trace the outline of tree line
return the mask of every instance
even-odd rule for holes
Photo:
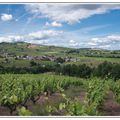
[[[56,74],[63,75],[74,76],[82,78],[98,77],[105,78],[111,78],[115,80],[120,79],[120,64],[116,63],[107,62],[107,61],[104,62],[95,67],[93,67],[93,68],[85,64],[78,65],[74,64],[60,64],[60,63],[44,65],[39,63],[37,63],[33,61],[31,61],[29,67],[14,67],[16,66],[8,67],[0,66],[0,74],[10,73],[15,74],[36,74],[50,72],[54,72]]]

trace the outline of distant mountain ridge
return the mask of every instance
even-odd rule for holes
[[[34,43],[20,42],[15,42],[11,43],[7,42],[1,42],[0,44],[0,48],[8,47],[12,46],[11,47],[15,46],[13,47],[17,46],[15,47],[21,47],[30,48],[28,49],[32,48],[36,48],[36,49],[40,47],[44,47],[45,49],[45,46],[47,50],[48,46],[50,48],[57,48],[61,49],[59,48],[63,49],[67,49],[70,50],[68,49],[73,50],[79,50],[77,51],[82,50],[90,50],[97,51],[95,50],[102,51],[106,50],[109,51],[120,51],[120,50],[110,50],[98,48],[75,48],[63,47],[59,46],[49,45],[35,44],[36,43],[32,44]]]

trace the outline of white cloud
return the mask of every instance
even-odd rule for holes
[[[44,31],[39,31],[30,33],[26,35],[10,35],[6,36],[8,35],[4,36],[1,36],[0,38],[0,42],[18,42],[19,41],[32,43],[41,44],[45,44],[49,41],[52,42],[49,40],[59,38],[62,34],[63,32],[62,31],[48,30],[42,30]]]
[[[45,44],[45,45],[49,43],[49,40],[30,40],[25,42],[36,44]]]
[[[115,42],[119,41],[120,43],[120,35],[111,35],[106,37],[108,38],[105,40],[113,41],[117,41]]]
[[[61,4],[63,3],[57,4],[47,4],[43,3],[45,4],[39,3],[41,4],[32,4],[26,5],[26,10],[31,13],[34,14],[38,13],[38,17],[44,17],[54,20],[52,21],[61,22],[66,22],[70,24],[74,23],[79,22],[84,19],[85,19],[94,15],[107,13],[108,12],[111,10],[118,9],[120,9],[120,5],[110,4],[102,4],[104,5],[96,4]]]
[[[47,39],[60,36],[63,32],[62,31],[48,30],[45,30],[41,31],[35,32],[28,34],[27,38],[28,37],[32,39],[39,39],[37,40],[43,39]]]
[[[97,48],[101,48],[114,49],[120,48],[120,35],[107,35],[109,36],[99,37],[93,38],[88,42],[88,46],[89,45],[92,47]]]
[[[55,21],[50,24],[54,27],[61,27],[63,25],[60,23],[58,23]]]
[[[46,22],[45,26],[46,25],[47,26],[58,27],[62,27],[62,24],[55,21],[51,22],[53,23]]]
[[[98,45],[96,43],[90,42],[89,41],[88,45],[94,46]]]
[[[53,45],[65,47],[80,48],[93,48],[116,49],[120,49],[120,34],[114,35],[107,35],[102,37],[98,37],[88,38],[85,36],[78,36],[77,34],[73,33],[67,33],[62,31],[54,30],[43,30],[35,32],[34,32],[24,35],[12,35],[0,36],[0,42],[16,42],[20,41],[25,42],[39,44],[49,45]],[[71,35],[72,37],[74,39],[71,39]]]
[[[0,42],[13,42],[24,41],[24,37],[23,36],[15,35],[17,36],[13,35],[8,35],[10,36],[6,36],[0,37]]]
[[[75,43],[75,40],[71,40],[68,42],[72,43]]]
[[[69,46],[72,47],[76,47],[80,44],[74,40],[70,40],[69,42]]]
[[[11,21],[13,18],[12,14],[2,14],[1,16],[1,20],[4,21]]]

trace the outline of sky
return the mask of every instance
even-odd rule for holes
[[[77,48],[96,48],[114,50],[120,50],[120,5],[118,4],[81,4],[59,3],[41,3],[37,4],[34,3],[30,4],[0,4],[0,43],[3,42],[25,42],[43,45],[50,45],[66,47]]]

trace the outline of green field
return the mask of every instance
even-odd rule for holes
[[[98,57],[76,57],[80,60],[76,62],[68,62],[64,64],[76,64],[77,65],[82,64],[86,64],[90,66],[96,66],[105,61],[106,61],[114,63],[120,63],[120,58],[109,58],[105,57],[107,58],[104,58],[100,57],[102,58]]]

